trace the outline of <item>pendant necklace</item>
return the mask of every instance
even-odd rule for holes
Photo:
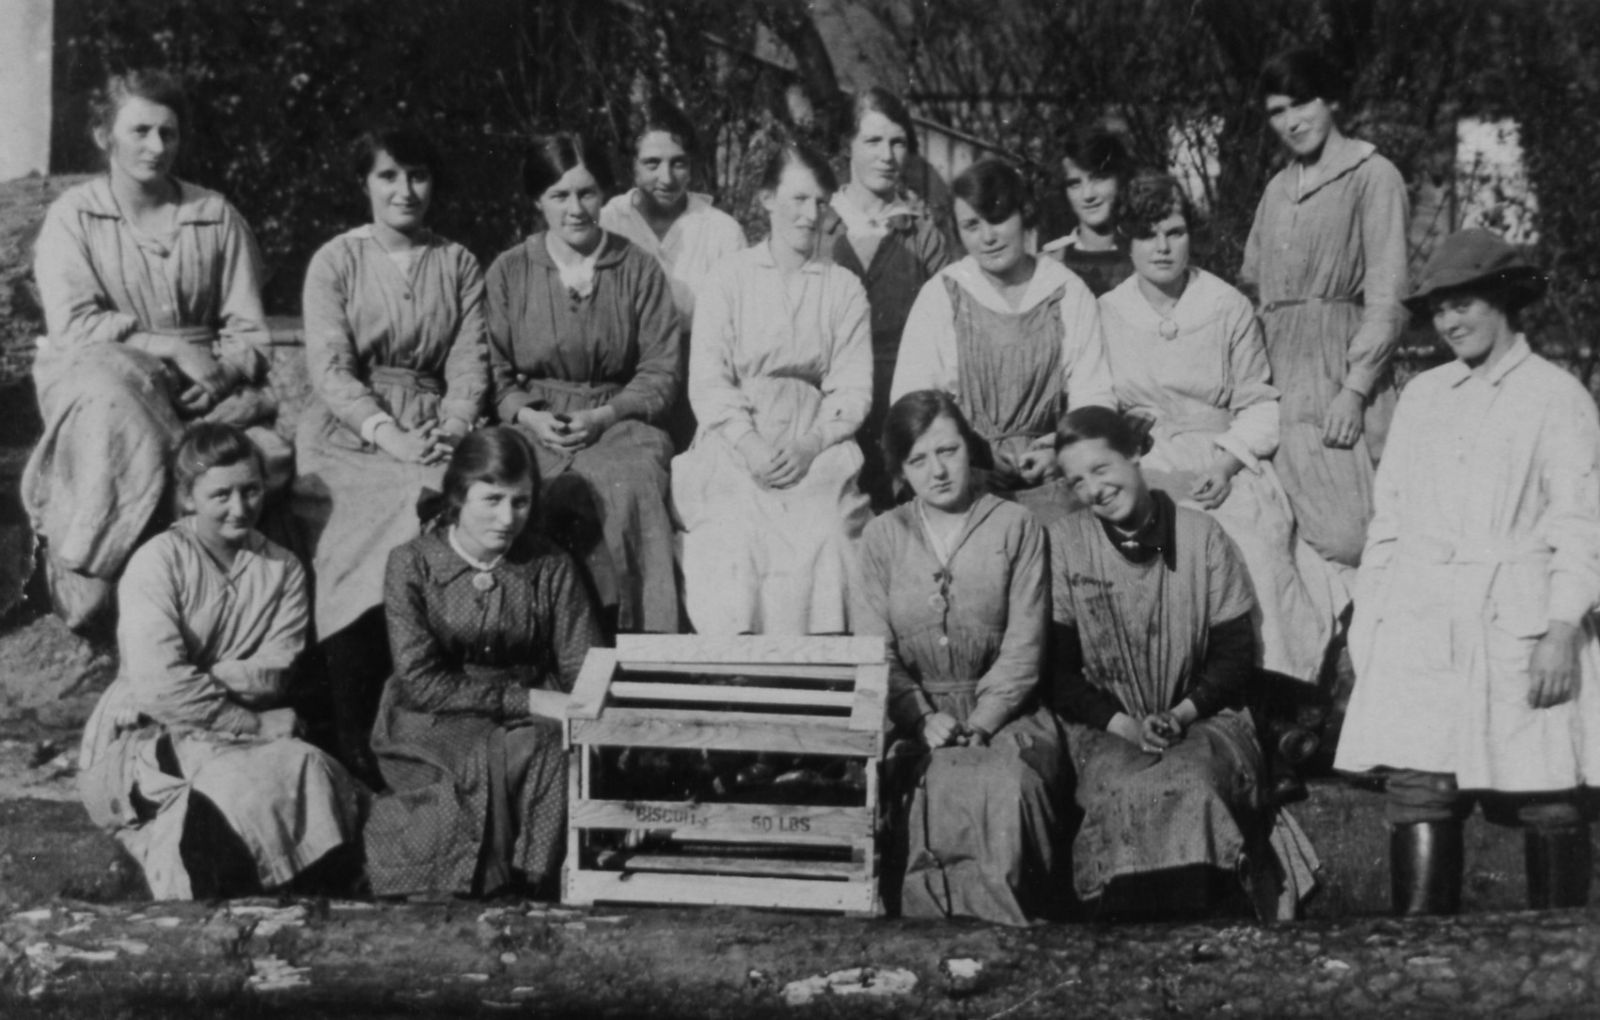
[[[948,533],[950,541],[946,541],[933,527],[927,515],[923,503],[919,500],[916,505],[924,532],[942,568],[934,574],[934,579],[940,586],[938,591],[929,597],[928,602],[932,609],[941,614],[942,627],[949,611],[951,574],[949,567],[953,554],[953,545],[965,529],[972,512],[972,507],[962,514],[955,529]],[[941,645],[949,639],[941,638]]]
[[[459,541],[456,526],[451,526],[447,536],[452,549],[475,570],[471,583],[473,588],[481,593],[486,593],[494,589],[498,582],[493,572],[504,559],[505,552],[488,561],[477,560],[465,551]]]

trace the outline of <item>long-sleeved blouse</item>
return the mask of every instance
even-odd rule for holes
[[[1600,653],[1588,615],[1600,602],[1600,421],[1593,399],[1572,376],[1536,355],[1522,339],[1482,375],[1455,360],[1412,379],[1400,401],[1390,447],[1378,472],[1374,515],[1359,576],[1350,645],[1357,676],[1335,765],[1354,771],[1386,766],[1456,774],[1460,787],[1512,791],[1558,790],[1595,782],[1600,770]],[[1574,701],[1537,710],[1527,702],[1532,648],[1552,620],[1583,624],[1582,678]]]
[[[218,356],[252,382],[266,374],[268,337],[260,299],[261,261],[253,236],[239,213],[217,193],[183,182],[173,235],[161,238],[138,230],[124,216],[112,192],[109,178],[101,177],[67,191],[49,209],[35,248],[35,271],[52,348],[70,348],[97,343],[142,343],[135,333],[216,336]]]

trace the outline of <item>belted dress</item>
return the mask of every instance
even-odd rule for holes
[[[368,225],[336,237],[316,253],[308,269],[303,304],[307,367],[314,398],[297,425],[297,472],[292,507],[311,541],[316,635],[325,640],[382,603],[385,565],[390,552],[419,534],[416,501],[423,487],[440,488],[444,466],[403,463],[374,445],[376,424],[390,418],[406,431],[448,417],[473,425],[485,413],[488,388],[482,274],[475,258],[463,247],[430,234],[405,262],[395,260],[374,238]]]
[[[994,465],[988,476],[990,490],[1031,506],[1067,498],[1054,468],[1042,484],[1027,485],[1016,468],[1017,461],[1033,447],[1049,444],[1061,413],[1085,405],[1117,407],[1095,299],[1086,285],[1057,261],[1038,258],[1034,274],[1017,307],[1012,309],[970,256],[944,269],[924,286],[908,317],[891,395],[894,400],[914,390],[937,389],[953,395],[993,457]]]
[[[1330,568],[1300,539],[1289,503],[1273,465],[1279,434],[1278,393],[1272,386],[1259,324],[1247,298],[1212,274],[1192,268],[1186,289],[1168,318],[1156,313],[1132,277],[1100,299],[1101,316],[1118,399],[1129,413],[1151,420],[1153,445],[1141,462],[1148,482],[1187,506],[1193,485],[1223,451],[1235,456],[1245,467],[1232,477],[1230,492],[1221,505],[1207,512],[1223,526],[1241,553],[1257,597],[1252,615],[1261,667],[1308,683],[1317,680],[1332,633],[1344,586],[1330,575]]]
[[[1531,352],[1521,340],[1482,376],[1455,360],[1412,379],[1399,403],[1388,448],[1377,476],[1376,507],[1358,581],[1349,645],[1357,676],[1334,765],[1341,770],[1364,771],[1383,766],[1454,775],[1460,788],[1518,792],[1560,791],[1594,783],[1600,772],[1600,649],[1590,613],[1600,601],[1600,424],[1593,399],[1571,375]],[[1575,700],[1540,710],[1528,705],[1531,651],[1552,620],[1582,623],[1581,679]]]
[[[1345,139],[1326,155],[1320,179],[1302,188],[1299,164],[1291,164],[1270,181],[1256,211],[1240,273],[1241,286],[1257,290],[1273,381],[1280,393],[1281,432],[1276,464],[1304,538],[1324,559],[1353,568],[1358,562],[1372,505],[1372,478],[1383,449],[1396,396],[1388,367],[1408,318],[1399,298],[1406,292],[1409,206],[1404,183],[1397,169],[1368,143]],[[1363,437],[1349,450],[1323,445],[1323,420],[1333,400],[1347,386],[1367,398]]]
[[[673,403],[679,398],[681,325],[669,282],[655,258],[618,235],[605,233],[595,259],[592,290],[583,296],[566,287],[540,232],[498,257],[488,273],[488,320],[493,397],[500,420],[511,424],[524,407],[569,414],[609,405],[618,418],[592,446],[569,453],[534,442],[550,535],[584,561],[603,604],[616,606],[619,630],[677,633],[680,613],[675,581],[668,470],[674,447],[662,426]]]

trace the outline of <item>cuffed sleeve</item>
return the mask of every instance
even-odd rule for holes
[[[512,324],[520,317],[521,309],[512,305],[513,293],[525,300],[526,288],[513,289],[510,275],[523,265],[522,245],[498,256],[488,271],[485,284],[487,338],[492,398],[499,422],[511,424],[523,408],[537,404],[536,398],[517,381],[516,359]]]
[[[302,300],[307,371],[312,386],[327,409],[353,431],[365,434],[365,426],[375,418],[390,413],[361,376],[361,361],[348,311],[354,297],[350,290],[354,281],[353,259],[347,241],[338,238],[317,251],[307,271]]]
[[[35,245],[34,273],[43,306],[47,329],[52,343],[67,347],[123,342],[139,328],[139,321],[134,315],[117,310],[98,279],[88,237],[80,221],[81,211],[69,194],[56,201],[48,210]]]
[[[1545,541],[1551,549],[1550,566],[1549,619],[1577,624],[1600,604],[1600,423],[1593,400],[1574,384],[1565,394],[1551,396],[1564,405],[1540,438],[1547,455],[1542,471],[1548,505],[1543,516]]]
[[[977,683],[977,702],[966,723],[992,735],[1019,715],[1037,692],[1044,655],[1045,631],[1049,609],[1049,594],[1047,586],[1048,559],[1046,539],[1042,527],[1030,517],[1023,519],[1011,555],[1006,626],[997,657]]]
[[[229,204],[222,202],[220,253],[221,269],[219,315],[217,338],[219,360],[234,367],[244,381],[254,383],[265,377],[270,359],[270,335],[266,326],[260,291],[263,273],[261,256],[253,234],[241,215]]]
[[[1410,222],[1408,198],[1402,175],[1386,160],[1371,156],[1359,171],[1363,183],[1359,205],[1361,244],[1365,268],[1361,287],[1362,307],[1360,326],[1348,344],[1344,386],[1368,397],[1388,369],[1409,315],[1401,303],[1407,284],[1407,260],[1406,233]]]
[[[866,528],[860,546],[860,583],[852,592],[852,619],[854,632],[863,635],[884,637],[887,649],[889,669],[889,696],[887,711],[893,726],[904,733],[916,734],[923,717],[934,712],[935,706],[906,663],[889,620],[889,588],[894,564],[893,533],[887,520],[881,519]]]
[[[871,406],[873,367],[868,302],[865,290],[849,271],[830,266],[825,286],[838,295],[830,307],[832,335],[826,342],[831,349],[825,373],[820,384],[822,399],[812,432],[820,438],[824,449],[851,439],[859,430]]]
[[[473,427],[484,414],[489,390],[489,378],[484,275],[476,259],[464,249],[452,247],[458,263],[455,275],[459,289],[460,315],[444,366],[446,391],[440,404],[441,418],[455,418]]]
[[[271,618],[261,643],[248,658],[219,662],[212,666],[211,673],[237,700],[253,708],[268,708],[280,706],[288,692],[291,679],[305,646],[309,624],[310,605],[306,573],[300,564],[291,560],[288,564],[282,591],[275,604],[267,608]]]
[[[1106,351],[1097,302],[1087,286],[1073,275],[1068,282],[1068,292],[1061,301],[1062,333],[1062,371],[1064,375],[1068,410],[1094,405],[1115,409],[1119,406],[1115,395],[1110,364]]]
[[[1229,389],[1228,406],[1234,417],[1228,430],[1216,438],[1217,445],[1235,456],[1250,470],[1259,471],[1259,461],[1270,458],[1278,447],[1280,414],[1277,389],[1270,384],[1270,372],[1261,325],[1250,306],[1242,297],[1236,295],[1223,319],[1222,326],[1227,336],[1229,364]]]
[[[679,316],[667,277],[655,260],[641,253],[625,262],[623,271],[629,277],[639,358],[633,376],[610,404],[619,419],[660,420],[676,401],[681,382],[679,373],[681,333]]]
[[[692,332],[688,388],[690,402],[700,427],[717,432],[729,446],[733,447],[756,430],[753,404],[740,387],[734,363],[738,324],[736,316],[738,275],[734,263],[725,261],[696,295]]]

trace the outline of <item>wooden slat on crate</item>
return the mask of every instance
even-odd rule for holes
[[[641,663],[656,662],[723,664],[756,663],[825,663],[854,664],[885,661],[886,654],[882,637],[859,636],[787,636],[747,635],[727,637],[703,635],[620,635],[617,641],[617,655],[625,664],[637,668]]]
[[[874,731],[882,729],[887,697],[889,667],[886,662],[858,666],[849,729]]]
[[[847,664],[798,664],[740,663],[736,666],[737,676],[821,682],[849,682],[855,679],[858,666]],[[629,679],[630,672],[701,674],[706,673],[708,664],[696,662],[691,663],[652,661],[647,664],[629,663],[624,665],[620,679]],[[726,678],[732,674],[719,670],[719,675]]]
[[[877,905],[876,891],[870,881],[836,882],[768,877],[660,874],[639,872],[569,871],[565,876],[563,902],[577,904],[608,902],[677,904],[699,904],[834,911],[863,914],[875,912]]]
[[[796,706],[819,708],[851,709],[856,697],[850,692],[839,692],[744,686],[735,684],[687,684],[616,681],[610,685],[610,697],[619,700],[642,700],[693,703],[715,703]]]
[[[635,746],[660,749],[691,748],[726,751],[748,751],[793,754],[826,754],[876,756],[881,752],[882,739],[881,727],[866,732],[819,725],[817,717],[743,715],[735,722],[727,718],[735,713],[721,713],[721,718],[710,718],[692,712],[611,708],[598,720],[572,720],[569,724],[572,742],[592,746]],[[668,713],[692,718],[668,718]]]
[[[841,881],[870,876],[864,863],[854,861],[790,860],[779,858],[738,858],[726,856],[702,856],[683,854],[655,854],[630,851],[613,851],[601,855],[599,861],[601,869],[645,872],[673,872],[718,875],[755,875]]]
[[[873,835],[872,813],[868,808],[779,804],[702,804],[690,802],[586,800],[568,805],[569,823],[574,828],[636,829],[672,833],[675,838],[699,841],[760,841],[820,845],[849,844]]]
[[[614,651],[603,649],[590,649],[572,691],[567,713],[567,719],[594,719],[598,716],[604,702],[608,685],[616,668],[617,657]]]

